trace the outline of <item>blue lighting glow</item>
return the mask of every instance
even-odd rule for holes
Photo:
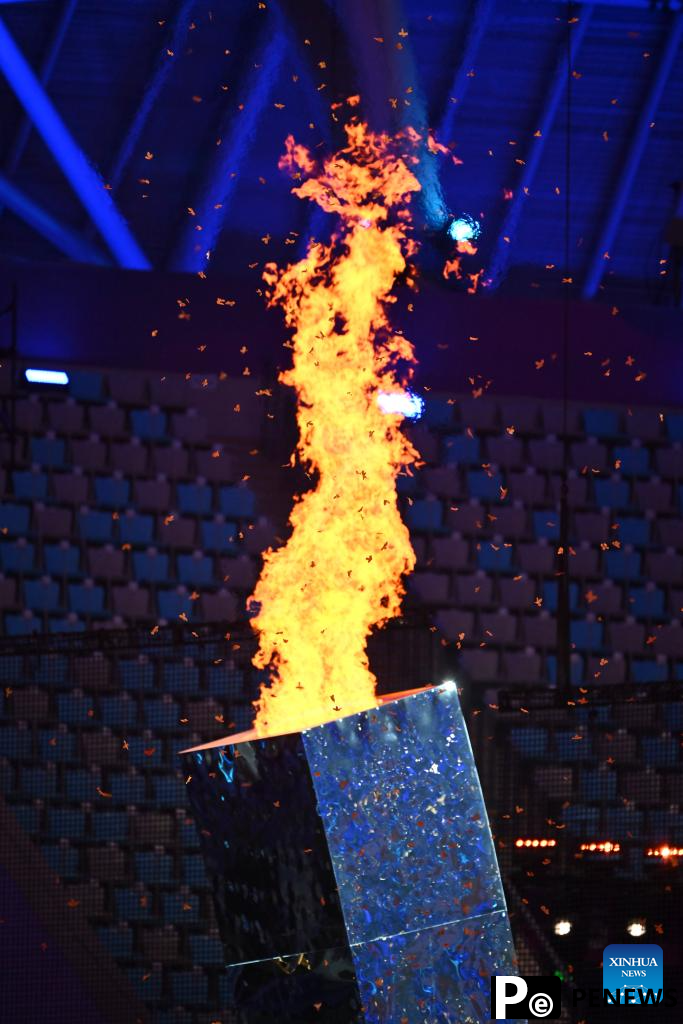
[[[450,238],[456,242],[461,242],[476,239],[479,235],[481,230],[481,226],[479,221],[469,215],[465,214],[451,220],[448,226],[447,231]]]
[[[424,411],[424,399],[410,391],[406,390],[401,392],[379,392],[377,399],[378,404],[382,412],[389,414],[400,414],[406,418],[415,420],[420,418]]]
[[[62,386],[68,385],[69,381],[69,376],[65,371],[59,370],[32,368],[25,368],[25,377],[28,383],[35,384],[42,384]]]

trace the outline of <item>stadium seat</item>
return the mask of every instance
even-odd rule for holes
[[[658,619],[665,617],[665,592],[649,581],[644,587],[631,588],[628,593],[628,601],[631,614],[639,619]]]
[[[86,439],[73,439],[71,443],[71,460],[74,466],[88,472],[99,472],[106,465],[107,457],[107,447],[98,434],[92,434]]]
[[[105,509],[124,509],[130,502],[130,482],[119,473],[115,473],[112,477],[95,477],[94,488],[97,505]]]
[[[213,489],[203,478],[199,478],[191,483],[178,483],[177,488],[178,508],[183,515],[206,516],[211,515],[213,503]]]
[[[226,517],[237,520],[254,518],[255,512],[255,495],[248,487],[244,486],[220,487],[219,500],[220,510]]]
[[[89,487],[88,479],[83,473],[81,467],[76,467],[73,472],[61,473],[53,473],[52,478],[52,486],[56,500],[61,503],[75,506],[87,504]]]
[[[43,436],[30,438],[30,462],[46,468],[62,468],[65,463],[65,444],[63,440],[54,436],[50,431]]]
[[[72,545],[65,539],[56,544],[45,544],[43,551],[44,564],[49,575],[56,577],[75,576],[79,573],[80,552],[78,548]]]
[[[135,506],[142,512],[153,512],[167,514],[171,504],[171,488],[169,482],[160,474],[154,479],[135,479],[133,489]]]
[[[157,591],[157,605],[159,617],[168,621],[172,621],[180,617],[191,618],[193,613],[193,604],[187,590],[184,586],[180,586],[173,590],[167,589],[161,589]]]
[[[113,539],[113,521],[111,513],[82,507],[78,516],[79,532],[84,541],[104,544]]]
[[[70,584],[68,590],[70,610],[74,613],[86,617],[103,615],[105,610],[104,605],[105,594],[103,587],[96,585],[94,580],[86,578],[82,584]]]
[[[39,467],[35,466],[30,470],[21,471],[15,470],[12,474],[14,496],[21,501],[27,501],[46,500],[48,477]]]
[[[479,470],[470,470],[467,475],[467,479],[468,493],[479,500],[491,502],[498,502],[503,500],[504,485],[502,476],[498,472]]]
[[[627,546],[621,549],[613,549],[606,552],[605,557],[605,566],[608,576],[613,579],[630,581],[640,579],[641,554]]]
[[[650,471],[650,461],[648,449],[636,442],[629,446],[616,446],[614,450],[614,456],[615,464],[621,473],[628,476],[646,477]]]
[[[143,584],[166,583],[169,579],[169,555],[160,552],[155,548],[149,548],[146,552],[133,552],[133,568],[136,581]]]
[[[409,528],[416,531],[427,532],[436,531],[441,528],[443,519],[443,507],[441,501],[434,496],[429,495],[424,499],[415,500],[405,509],[404,516],[405,521]]]
[[[584,410],[583,415],[583,421],[585,432],[587,435],[610,440],[620,434],[619,416],[617,411],[602,407],[603,408],[589,408]]]
[[[608,479],[595,478],[594,482],[595,504],[600,507],[615,510],[628,508],[630,504],[630,486],[628,482],[615,475]]]
[[[194,587],[199,587],[209,585],[214,581],[214,573],[213,560],[200,551],[196,551],[191,555],[177,555],[178,578],[181,584]]]
[[[84,406],[76,401],[73,397],[69,396],[65,400],[47,403],[47,419],[49,428],[59,435],[70,436],[83,433],[84,429]]]
[[[21,536],[27,534],[29,529],[30,509],[28,505],[23,505],[3,502],[0,506],[0,528],[4,536]]]
[[[48,576],[44,576],[37,580],[24,580],[24,592],[25,606],[35,614],[54,612],[58,610],[60,605],[60,588],[58,583]]]
[[[130,415],[132,430],[133,434],[142,440],[158,442],[164,438],[166,433],[166,415],[157,406],[151,406],[146,409],[132,409]]]

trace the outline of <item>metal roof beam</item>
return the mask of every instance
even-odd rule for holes
[[[108,174],[108,184],[112,192],[116,192],[120,184],[127,165],[153,108],[165,84],[175,61],[175,56],[187,33],[192,10],[197,0],[183,0],[178,9],[149,79],[146,83],[136,110],[124,136],[120,143]]]
[[[487,287],[492,291],[496,289],[505,275],[514,238],[523,212],[524,206],[536,176],[546,144],[551,132],[556,115],[565,92],[568,72],[566,39],[563,35],[558,56],[537,126],[537,130],[531,139],[514,193],[508,203],[505,215],[490,259]],[[571,27],[570,48],[570,64],[574,61],[589,24],[594,7],[590,3]]]
[[[98,250],[96,246],[81,236],[70,227],[57,220],[12,183],[4,174],[0,174],[0,201],[21,219],[39,233],[60,251],[72,259],[80,262],[104,265],[111,265],[111,261]]]
[[[637,116],[624,158],[619,165],[620,169],[613,187],[610,191],[611,199],[605,220],[590,258],[581,293],[584,299],[592,299],[598,290],[606,267],[606,261],[617,234],[641,162],[647,147],[651,124],[655,119],[657,109],[679,51],[683,32],[683,15],[676,13],[665,29],[665,40],[643,103]]]
[[[196,215],[185,220],[167,266],[172,270],[197,273],[207,266],[221,233],[238,178],[239,172],[251,144],[255,130],[270,98],[286,49],[286,35],[279,21],[274,25],[269,23],[262,31],[254,62],[258,67],[256,79],[250,73],[243,84],[241,101],[237,107],[230,105],[224,116],[218,132],[220,143],[215,145],[196,198],[191,205]]]
[[[131,269],[150,269],[150,264],[106,189],[100,177],[71,135],[64,122],[2,20],[0,18],[0,69],[38,131],[49,150],[89,214],[118,264]]]
[[[437,138],[444,143],[451,134],[456,114],[469,85],[472,69],[476,61],[479,50],[493,11],[495,0],[474,0],[474,8],[468,20],[467,33],[448,93],[442,116],[438,127]]]

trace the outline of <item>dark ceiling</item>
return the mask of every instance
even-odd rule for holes
[[[362,96],[361,114],[377,127],[430,126],[461,160],[431,160],[422,185],[431,198],[424,206],[432,272],[448,254],[444,239],[447,213],[466,212],[481,220],[483,229],[472,271],[484,266],[489,289],[552,295],[569,276],[574,294],[614,301],[670,303],[672,275],[664,232],[675,211],[674,183],[683,178],[683,63],[680,4],[638,2],[569,5],[549,0],[125,0],[33,0],[0,4],[0,19],[43,84],[38,92],[89,161],[91,195],[107,186],[119,227],[145,262],[155,268],[253,276],[265,258],[290,259],[309,230],[323,230],[304,203],[290,195],[291,181],[276,168],[288,132],[313,148],[338,145],[345,111],[334,106],[356,91]],[[135,265],[98,230],[72,186],[65,150],[47,146],[7,82],[17,74],[17,57],[0,28],[0,107],[2,174],[0,178],[0,254],[24,261],[87,260]]]

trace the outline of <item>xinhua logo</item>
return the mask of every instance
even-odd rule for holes
[[[624,944],[611,944],[605,948],[603,956],[603,986],[605,999],[613,999],[616,1004],[655,1004],[660,1001],[663,993],[663,954],[660,946],[653,944]]]
[[[561,980],[557,977],[549,976],[538,977],[493,975],[491,979],[491,1020],[546,1020],[559,1019],[561,1014]]]

